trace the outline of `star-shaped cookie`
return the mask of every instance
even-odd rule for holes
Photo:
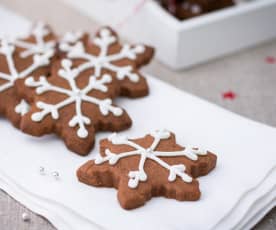
[[[83,155],[88,154],[94,145],[95,133],[100,130],[107,131],[119,131],[131,127],[131,120],[126,112],[122,109],[113,104],[112,100],[119,95],[119,86],[117,81],[114,77],[107,73],[100,76],[95,76],[92,69],[83,70],[79,68],[85,63],[80,59],[62,59],[55,62],[52,68],[51,76],[47,78],[43,75],[38,79],[31,77],[26,78],[24,85],[35,90],[35,95],[33,95],[30,110],[27,114],[22,117],[20,126],[22,131],[34,136],[41,136],[46,134],[55,133],[63,139],[68,149],[78,154]]]
[[[199,184],[196,178],[207,174],[215,167],[217,157],[212,153],[196,147],[183,147],[177,144],[173,133],[165,130],[156,131],[142,138],[134,139],[129,139],[125,137],[114,134],[107,139],[102,140],[100,144],[100,155],[94,160],[89,161],[79,168],[77,172],[77,176],[80,181],[89,185],[100,187],[113,187],[118,189],[118,199],[121,206],[125,209],[133,209],[143,205],[153,197],[160,196],[175,199],[181,201],[194,201],[200,198]]]
[[[141,97],[147,95],[149,91],[146,80],[139,71],[140,67],[150,62],[153,56],[154,52],[153,48],[140,44],[137,45],[121,44],[117,35],[110,27],[102,27],[98,32],[94,38],[84,39],[84,36],[75,33],[68,34],[65,38],[61,40],[59,47],[62,52],[66,54],[69,59],[82,59],[84,62],[81,69],[84,70],[92,67],[94,71],[94,75],[98,77],[107,72],[116,78],[120,84],[120,95],[130,97]]]

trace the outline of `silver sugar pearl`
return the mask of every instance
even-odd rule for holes
[[[22,212],[22,219],[25,223],[26,222],[30,221],[30,218],[28,214],[24,212],[23,214]]]
[[[40,165],[39,172],[41,175],[45,175],[46,173],[45,172],[45,168],[41,166]]]
[[[60,176],[58,172],[56,171],[55,170],[52,174],[52,175],[57,181],[60,177]]]

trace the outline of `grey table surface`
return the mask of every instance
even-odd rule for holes
[[[239,52],[195,67],[188,70],[175,72],[155,60],[143,70],[181,89],[219,105],[229,110],[263,123],[276,127],[276,63],[272,64],[265,63],[265,57],[270,56],[276,56],[276,40],[248,49]],[[70,30],[79,29],[90,29],[98,25],[89,18],[81,14],[58,0],[0,0],[0,4],[32,20],[43,20],[49,23],[60,33]],[[32,212],[17,202],[4,192],[0,190],[0,230],[51,230],[55,229],[49,222],[42,217]],[[257,230],[267,229],[268,230],[276,229],[276,207],[254,228]],[[234,91],[237,95],[236,100],[223,100],[222,93],[229,90]],[[23,222],[21,217],[23,212],[29,213],[30,217],[30,222]]]

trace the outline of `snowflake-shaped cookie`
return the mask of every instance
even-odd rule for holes
[[[65,36],[63,40],[61,40],[59,47],[63,52],[67,52],[67,57],[75,59],[80,59],[85,60],[83,64],[79,66],[79,70],[83,71],[90,68],[94,68],[94,75],[98,77],[107,72],[116,77],[120,84],[121,90],[121,95],[132,97],[140,97],[148,94],[148,87],[145,79],[138,71],[139,67],[148,63],[151,59],[153,55],[153,49],[144,45],[134,45],[132,46],[128,44],[121,45],[119,41],[118,37],[114,31],[107,27],[103,27],[99,31],[95,38],[85,44],[82,40],[82,36],[76,33],[70,33]]]
[[[196,200],[200,198],[199,184],[195,178],[209,173],[216,166],[216,156],[209,152],[193,147],[182,147],[176,143],[174,134],[162,129],[161,131],[156,131],[142,138],[131,140],[123,136],[119,136],[116,134],[111,135],[108,139],[103,140],[100,145],[101,153],[94,161],[89,161],[80,168],[77,173],[79,180],[84,183],[95,186],[114,187],[118,189],[118,198],[122,207],[126,209],[132,209],[142,205],[153,196],[162,196],[179,200]]]
[[[42,23],[38,23],[33,29],[28,37],[24,39],[10,39],[4,38],[0,39],[0,114],[4,114],[12,121],[14,125],[18,127],[20,118],[20,116],[26,113],[18,110],[17,105],[22,108],[22,103],[21,99],[22,91],[27,90],[23,83],[24,79],[31,74],[36,78],[40,74],[49,74],[49,67],[51,59],[55,54],[55,38],[49,28]]]
[[[97,130],[114,130],[118,131],[127,128],[131,125],[131,121],[126,112],[122,109],[112,104],[112,99],[117,96],[117,85],[109,74],[105,74],[100,77],[96,77],[89,71],[80,71],[70,59],[64,59],[56,63],[52,75],[47,79],[43,76],[36,80],[32,77],[26,78],[25,85],[31,88],[35,88],[36,96],[33,98],[35,102],[31,104],[31,111],[22,118],[21,129],[25,132],[35,136],[39,136],[53,132],[61,136],[69,149],[81,155],[88,154],[94,143],[94,135]]]

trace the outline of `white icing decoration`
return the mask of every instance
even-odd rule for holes
[[[44,42],[43,38],[49,33],[46,27],[39,22],[32,32],[36,39],[37,44],[16,40],[9,40],[5,38],[1,39],[0,54],[4,55],[6,59],[8,67],[9,73],[0,72],[0,79],[6,81],[0,85],[0,93],[8,89],[13,87],[15,80],[24,78],[31,74],[35,70],[40,67],[45,66],[50,64],[50,59],[54,54],[54,47],[55,41]],[[33,63],[25,69],[20,72],[16,69],[15,64],[13,58],[13,54],[15,50],[15,47],[21,47],[26,49],[20,53],[21,57],[24,58],[33,55]]]
[[[198,155],[206,155],[208,151],[204,151],[198,148],[188,147],[181,151],[167,152],[160,151],[156,151],[156,149],[161,140],[170,138],[171,135],[169,131],[163,130],[159,130],[161,131],[156,131],[150,134],[154,137],[153,142],[149,148],[145,148],[139,145],[134,142],[123,136],[119,136],[115,133],[111,135],[108,139],[115,145],[127,145],[135,149],[133,151],[118,153],[120,154],[113,153],[108,149],[105,150],[105,157],[99,156],[95,159],[95,164],[101,164],[107,162],[111,165],[115,165],[120,159],[136,155],[140,155],[141,156],[139,164],[137,171],[130,171],[128,175],[130,179],[129,178],[128,186],[131,188],[136,188],[139,184],[140,181],[147,181],[147,175],[144,169],[144,165],[147,159],[153,160],[161,166],[169,171],[168,181],[173,182],[178,175],[183,181],[188,183],[192,182],[192,177],[189,176],[185,171],[186,168],[184,164],[170,165],[161,159],[164,157],[169,157],[184,156],[194,161],[198,160]]]
[[[23,116],[28,113],[30,109],[30,106],[23,98],[20,103],[15,107],[15,112],[21,115],[22,116]]]
[[[74,127],[78,125],[78,129],[77,133],[78,137],[82,138],[86,138],[88,136],[88,132],[85,126],[91,124],[90,118],[83,115],[81,107],[83,102],[85,102],[97,105],[101,113],[105,116],[111,112],[114,116],[120,116],[123,114],[123,110],[119,108],[112,105],[112,100],[108,98],[106,99],[101,99],[87,95],[93,90],[98,90],[102,92],[107,92],[108,89],[106,85],[112,81],[111,76],[107,74],[103,75],[103,77],[99,79],[94,76],[90,76],[87,86],[82,89],[78,88],[76,82],[76,78],[79,76],[80,72],[78,69],[71,68],[72,64],[71,60],[63,59],[61,65],[62,63],[62,68],[58,71],[59,77],[65,79],[69,84],[71,89],[64,88],[51,84],[43,75],[37,82],[31,76],[25,80],[25,85],[36,88],[36,93],[39,95],[50,91],[59,93],[67,95],[68,97],[62,101],[54,105],[45,103],[39,100],[36,105],[42,111],[32,114],[31,119],[35,122],[39,122],[43,120],[47,115],[51,115],[52,118],[56,120],[59,119],[59,110],[73,103],[75,104],[75,110],[76,114],[69,122],[69,127]]]
[[[65,34],[61,39],[59,44],[59,48],[63,51],[69,51],[70,44],[71,45],[72,45],[78,42],[82,37],[84,33],[81,31],[73,31],[69,32],[65,33]]]
[[[60,50],[67,52],[67,57],[74,59],[82,59],[87,61],[78,67],[79,71],[84,71],[90,68],[94,68],[96,77],[100,76],[103,69],[105,69],[116,73],[117,79],[122,80],[126,78],[133,82],[138,82],[140,78],[138,74],[133,71],[133,67],[130,65],[122,66],[118,66],[113,63],[120,60],[125,58],[135,60],[138,54],[145,52],[145,47],[142,45],[137,45],[132,47],[126,43],[119,52],[114,54],[108,54],[109,47],[117,41],[117,37],[113,36],[111,31],[106,28],[102,28],[99,33],[99,37],[94,38],[94,44],[98,46],[100,50],[100,52],[98,56],[93,55],[86,52],[83,45],[81,41],[75,42],[73,45],[65,41],[60,44]]]
[[[50,54],[51,58],[54,54],[55,50],[56,41],[52,40],[46,42],[44,39],[50,32],[46,25],[42,22],[38,22],[33,29],[32,28],[31,35],[35,36],[36,43],[26,42],[28,41],[16,40],[14,42],[17,47],[25,48],[23,49],[25,50],[20,53],[21,58],[26,58],[32,55],[37,54],[46,54],[46,53]]]

